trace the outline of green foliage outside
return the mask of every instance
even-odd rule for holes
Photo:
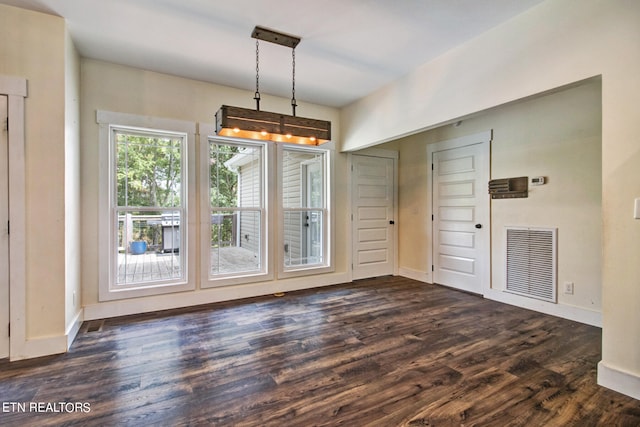
[[[133,240],[145,240],[151,246],[159,246],[162,241],[162,231],[160,223],[160,214],[165,213],[170,213],[181,206],[182,161],[182,142],[180,138],[175,138],[129,133],[116,133],[116,190],[117,206],[130,208],[135,207],[158,207],[159,211],[126,211],[133,216]],[[119,246],[124,246],[125,233],[123,221],[120,226],[120,236],[123,241]]]
[[[210,144],[210,202],[212,207],[237,207],[238,179],[238,175],[225,166],[225,163],[239,153],[240,149],[238,146],[223,144]]]
[[[119,133],[117,137],[117,205],[125,207],[158,207],[162,208],[179,207],[181,203],[181,140],[177,139],[143,136]]]
[[[117,132],[116,137],[116,199],[118,207],[129,208],[158,208],[158,211],[137,211],[133,209],[126,209],[133,217],[133,240],[146,240],[151,247],[161,245],[162,234],[160,214],[173,212],[181,207],[182,183],[182,139],[125,132]],[[238,174],[224,164],[242,151],[241,147],[230,144],[210,144],[210,203],[212,208],[232,208],[238,206]],[[221,217],[211,227],[212,246],[217,246],[223,242],[227,244],[233,241],[232,211],[218,211],[213,214]],[[124,222],[120,223],[121,246],[124,246]]]
[[[222,144],[210,144],[210,154],[209,158],[210,162],[210,206],[213,208],[234,207],[238,207],[237,193],[238,195],[238,174],[227,167],[225,163],[235,156],[240,152],[240,147],[234,145]],[[233,235],[234,229],[230,216],[234,212],[224,211],[214,212],[214,215],[224,215],[222,221],[218,220],[219,224],[212,223],[211,230],[211,246],[216,247],[229,244],[235,239]]]

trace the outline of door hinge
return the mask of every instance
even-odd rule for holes
[[[7,221],[7,234],[10,234],[10,221]]]
[[[432,172],[434,169],[434,165],[432,162],[431,167]]]
[[[3,129],[4,131],[8,131],[9,130],[9,126],[8,117],[6,117],[5,119],[4,117],[3,124]]]
[[[351,170],[353,173],[354,168],[352,163],[351,166]]]
[[[434,221],[434,216],[432,213],[431,218],[431,220]]]
[[[8,334],[9,338],[11,336],[11,332],[10,323],[8,325]]]
[[[351,214],[351,221],[353,221],[353,214]]]
[[[432,265],[432,273],[434,270],[434,265]]]

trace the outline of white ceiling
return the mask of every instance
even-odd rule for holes
[[[255,40],[249,36],[257,24],[303,38],[296,50],[296,99],[340,108],[368,94],[454,47],[527,10],[544,0],[225,0],[0,0],[1,3],[32,9],[64,17],[76,47],[82,56],[244,89],[255,90]],[[260,93],[291,97],[291,49],[261,41],[260,48]]]

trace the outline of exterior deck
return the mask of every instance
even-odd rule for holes
[[[159,281],[175,279],[181,277],[182,273],[181,263],[181,259],[178,253],[158,253],[148,251],[142,254],[136,255],[128,253],[122,253],[118,254],[118,265],[117,284],[126,284],[138,282]]]
[[[135,283],[179,279],[182,274],[181,258],[179,253],[160,253],[152,251],[148,251],[142,254],[137,255],[129,253],[118,253],[118,268],[117,283],[122,285]],[[254,252],[238,247],[225,247],[221,248],[211,248],[211,274],[225,274],[237,272],[255,271],[259,270],[260,262]]]

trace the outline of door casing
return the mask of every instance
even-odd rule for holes
[[[0,359],[9,357],[9,264],[9,226],[8,159],[8,97],[5,95],[0,95]]]
[[[5,76],[0,75],[0,94],[7,95],[8,113],[8,177],[11,190],[9,194],[9,216],[10,226],[9,245],[10,249],[9,270],[9,317],[11,329],[9,340],[9,360],[15,360],[47,354],[37,344],[33,344],[26,339],[26,244],[25,240],[26,230],[26,203],[25,196],[26,192],[25,151],[25,99],[27,95],[27,80],[21,77]]]

